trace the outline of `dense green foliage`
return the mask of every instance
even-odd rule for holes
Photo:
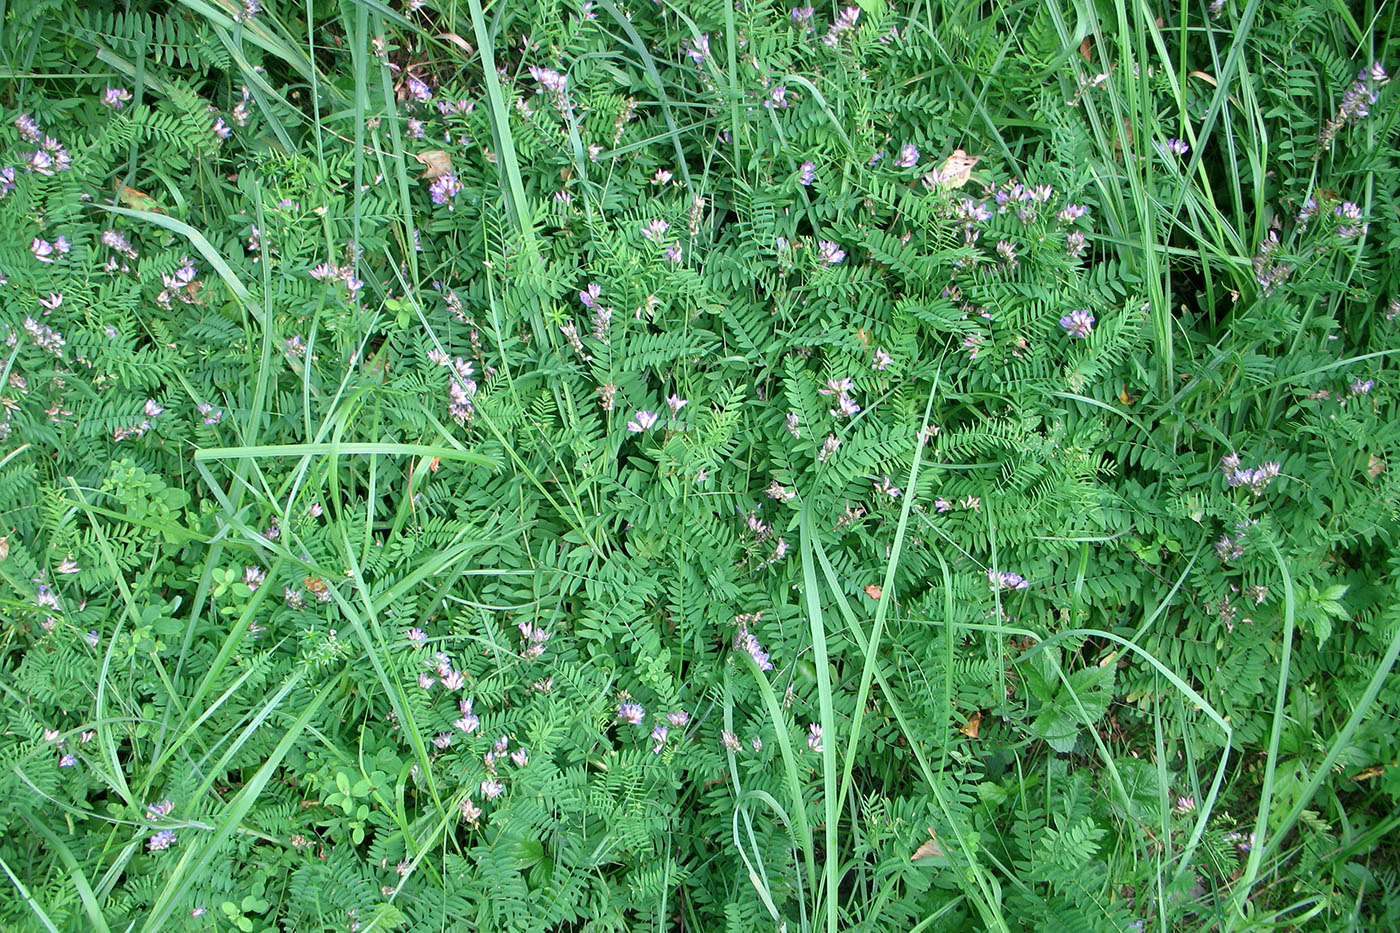
[[[1393,7],[1318,3],[924,3],[796,10],[764,3],[271,3],[32,0],[3,6],[0,171],[0,869],[3,930],[486,931],[1391,929],[1398,925],[1400,492],[1400,229]]]

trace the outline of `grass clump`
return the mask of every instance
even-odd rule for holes
[[[1283,4],[871,4],[822,10],[746,4],[132,4],[52,1],[6,9],[0,139],[0,515],[0,869],[0,928],[20,930],[1117,930],[1384,929],[1396,924],[1397,508],[1397,170],[1393,9]]]

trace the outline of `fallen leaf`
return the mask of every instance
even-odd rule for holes
[[[1375,766],[1366,769],[1354,776],[1353,779],[1358,781],[1367,779],[1378,776],[1384,773],[1384,767],[1380,766]]]
[[[969,156],[963,149],[955,149],[945,160],[936,173],[936,180],[938,185],[948,188],[960,188],[970,180],[972,170],[980,160],[981,156]]]
[[[1378,476],[1386,470],[1387,465],[1385,461],[1372,454],[1369,458],[1368,468],[1367,472],[1370,477],[1374,478]]]
[[[1135,399],[1128,391],[1125,384],[1123,385],[1118,397],[1121,403],[1126,406],[1130,406],[1134,403]]]
[[[8,557],[9,551],[8,535],[0,538],[0,561],[4,560]]]
[[[959,728],[959,732],[970,738],[977,739],[982,718],[982,713],[979,711],[972,716],[966,724]]]
[[[445,151],[436,149],[413,154],[414,158],[426,167],[421,178],[425,180],[433,180],[452,171],[453,167],[450,155]]]
[[[444,39],[458,46],[469,56],[476,54],[473,46],[459,35],[451,32],[440,34],[440,38]]]
[[[123,184],[119,180],[113,183],[119,202],[130,208],[158,213],[165,213],[155,200],[146,194]]]
[[[864,588],[867,595],[872,599],[879,600],[882,596],[882,590],[880,586],[875,584],[870,584]]]
[[[911,856],[911,860],[917,860],[922,858],[935,857],[944,857],[946,854],[938,844],[934,830],[931,828],[928,829],[930,839],[922,844]]]

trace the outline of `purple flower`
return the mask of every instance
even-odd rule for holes
[[[70,752],[62,755],[59,761],[59,767],[69,767],[77,765],[77,759],[75,754]]]
[[[830,414],[834,417],[851,417],[860,412],[861,408],[850,396],[843,394],[838,398],[838,408],[830,410]]]
[[[765,106],[776,108],[785,108],[790,106],[786,98],[787,88],[783,85],[774,85],[769,92],[768,98],[765,102]]]
[[[579,299],[584,306],[589,309],[596,309],[598,306],[598,301],[601,295],[601,287],[596,283],[587,285],[586,289],[578,293]]]
[[[1074,204],[1067,204],[1057,215],[1057,219],[1065,223],[1073,222],[1081,217],[1087,212],[1085,206]]]
[[[1344,222],[1336,228],[1336,234],[1342,238],[1352,238],[1364,233],[1368,225],[1359,222],[1362,216],[1362,212],[1358,205],[1352,202],[1343,202],[1334,209],[1334,215]]]
[[[818,462],[826,462],[841,444],[841,440],[834,435],[829,434],[817,456]]]
[[[645,716],[645,712],[644,707],[637,703],[629,701],[624,701],[618,705],[616,717],[617,721],[622,722],[627,722],[631,724],[640,724]]]
[[[469,698],[459,701],[459,710],[463,715],[453,723],[454,727],[465,734],[470,734],[478,728],[480,724],[479,717],[472,712],[473,700]]]
[[[703,64],[710,56],[709,35],[705,34],[696,39],[687,40],[682,49],[690,59],[697,64]]]
[[[0,199],[7,195],[15,189],[16,172],[15,168],[11,166],[0,168]]]
[[[799,183],[805,186],[809,186],[814,183],[815,175],[815,165],[810,161],[804,161],[800,168]]]
[[[469,797],[465,797],[459,804],[459,809],[464,820],[470,825],[474,825],[481,816],[483,811],[478,806],[474,805]]]
[[[459,690],[463,687],[465,682],[464,676],[460,671],[450,670],[441,676],[441,686],[446,690],[452,691]]]
[[[1169,138],[1161,146],[1163,153],[1175,155],[1179,157],[1184,156],[1190,151],[1190,146],[1185,141],[1175,138]]]
[[[628,431],[632,433],[640,433],[649,429],[656,423],[658,416],[656,413],[643,410],[637,411],[633,420],[629,420],[626,426]]]
[[[435,736],[432,740],[432,744],[440,750],[444,750],[452,745],[453,739],[452,733],[448,732],[443,732]]]
[[[820,753],[824,750],[822,742],[822,727],[813,721],[809,726],[807,741],[810,750]]]
[[[988,567],[987,576],[992,589],[997,590],[1009,589],[1024,590],[1030,585],[1020,574],[1008,571],[1000,572]]]
[[[906,168],[913,167],[919,161],[920,155],[919,150],[912,144],[905,144],[901,149],[899,157],[895,164],[902,168]]]
[[[676,711],[666,714],[666,719],[670,725],[677,728],[681,728],[688,724],[690,719],[690,715],[684,708]]]
[[[741,625],[736,634],[734,647],[748,654],[761,671],[768,671],[773,669],[769,654],[765,652],[756,636],[744,626]]]
[[[683,252],[682,247],[678,244],[672,243],[666,249],[663,255],[666,260],[674,264],[679,264],[683,258]]]
[[[1092,331],[1095,319],[1091,312],[1086,309],[1079,309],[1062,316],[1059,322],[1060,326],[1067,332],[1071,339],[1083,339],[1088,337]]]
[[[105,90],[102,100],[103,105],[115,109],[121,109],[125,103],[132,99],[132,95],[130,91],[122,88],[109,88]]]
[[[52,264],[54,248],[53,244],[46,240],[37,237],[32,240],[30,251],[38,261]]]
[[[826,264],[837,264],[844,260],[846,254],[844,250],[840,249],[836,243],[828,241],[820,241],[819,245],[818,260]]]
[[[437,177],[430,186],[429,191],[432,202],[436,205],[449,204],[464,188],[453,172],[448,172]]]
[[[813,17],[815,12],[813,7],[800,7],[791,9],[790,17],[794,25],[802,27],[806,30],[810,30]]]
[[[667,222],[658,218],[654,218],[642,226],[642,233],[645,238],[653,242],[658,242],[669,226]]]
[[[502,783],[493,779],[487,779],[482,781],[480,786],[483,796],[489,800],[493,799],[503,793],[505,789]]]
[[[562,95],[566,88],[567,76],[553,70],[531,66],[528,70],[531,75],[545,90],[557,95]]]
[[[170,815],[175,806],[168,798],[156,804],[146,804],[146,818],[152,822],[159,822]]]
[[[737,753],[742,750],[742,746],[737,736],[733,732],[726,730],[722,730],[721,735],[721,743],[724,748],[730,752]]]
[[[858,7],[846,7],[830,27],[828,33],[821,41],[832,48],[839,44],[842,34],[855,27],[861,12]]]
[[[652,754],[659,754],[665,746],[669,730],[667,725],[658,723],[653,728],[650,738],[655,743],[652,749]]]
[[[432,97],[432,92],[428,85],[420,79],[410,75],[406,80],[404,85],[407,90],[410,97],[419,102],[428,102]]]
[[[877,346],[872,363],[872,368],[883,372],[893,361],[893,357],[883,348]]]
[[[149,838],[148,843],[148,847],[149,851],[156,851],[168,849],[172,843],[176,842],[177,835],[175,831],[171,830],[162,830]]]
[[[20,113],[14,121],[22,136],[27,142],[36,143],[40,141],[42,134],[37,122],[27,113]]]

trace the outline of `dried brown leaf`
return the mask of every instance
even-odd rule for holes
[[[930,839],[922,844],[911,856],[911,860],[917,860],[922,858],[937,857],[943,857],[947,854],[940,848],[934,830],[930,828],[928,829]]]
[[[452,171],[453,167],[450,155],[445,150],[435,149],[413,154],[414,158],[426,167],[421,178],[425,180],[433,180]]]

